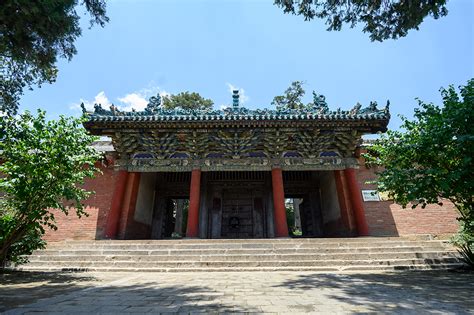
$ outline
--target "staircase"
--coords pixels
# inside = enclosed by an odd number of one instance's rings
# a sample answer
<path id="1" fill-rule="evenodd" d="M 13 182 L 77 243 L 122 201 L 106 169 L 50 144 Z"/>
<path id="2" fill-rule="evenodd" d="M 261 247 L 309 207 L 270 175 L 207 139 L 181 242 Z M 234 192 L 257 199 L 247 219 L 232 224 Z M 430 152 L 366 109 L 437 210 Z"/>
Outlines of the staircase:
<path id="1" fill-rule="evenodd" d="M 173 240 L 110 240 L 88 241 L 67 241 L 49 244 L 46 250 L 37 251 L 31 256 L 28 264 L 17 267 L 17 270 L 52 271 L 141 271 L 164 272 L 219 271 L 304 271 L 327 272 L 354 271 L 386 271 L 416 269 L 441 269 L 454 268 L 462 265 L 457 252 L 444 240 L 433 240 L 428 236 L 412 238 L 405 237 L 385 238 L 380 237 L 315 239 L 243 239 L 199 240 L 195 239 Z"/>

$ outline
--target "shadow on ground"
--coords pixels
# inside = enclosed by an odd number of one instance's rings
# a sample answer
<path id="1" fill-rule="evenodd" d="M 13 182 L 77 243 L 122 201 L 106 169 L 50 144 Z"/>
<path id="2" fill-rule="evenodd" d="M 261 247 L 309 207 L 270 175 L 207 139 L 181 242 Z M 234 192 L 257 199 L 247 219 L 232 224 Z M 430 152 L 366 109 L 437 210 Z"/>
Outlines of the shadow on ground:
<path id="1" fill-rule="evenodd" d="M 82 281 L 91 281 L 95 279 L 93 276 L 82 273 L 68 273 L 46 272 L 39 272 L 17 271 L 9 271 L 0 273 L 0 284 L 5 285 L 18 285 L 27 283 L 33 285 L 36 283 L 42 283 L 46 282 L 50 284 L 68 284 L 73 282 Z M 2 289 L 0 286 L 0 290 Z"/>
<path id="2" fill-rule="evenodd" d="M 71 292 L 83 287 L 85 283 L 90 284 L 96 282 L 96 278 L 88 274 L 72 273 L 38 272 L 10 271 L 0 273 L 0 312 L 22 305 L 31 303 L 43 298 L 53 297 L 54 296 Z"/>
<path id="3" fill-rule="evenodd" d="M 191 283 L 163 283 L 158 280 L 163 273 L 146 280 L 147 276 L 141 276 L 137 284 L 136 277 L 133 273 L 115 273 L 107 274 L 104 278 L 96 277 L 92 274 L 77 272 L 73 273 L 37 272 L 13 272 L 5 274 L 0 274 L 0 312 L 11 310 L 21 313 L 36 312 L 40 314 L 61 313 L 59 314 L 82 313 L 96 314 L 101 313 L 136 313 L 219 312 L 258 312 L 259 310 L 250 306 L 239 306 L 231 301 L 226 301 L 223 293 L 202 284 L 198 285 Z"/>
<path id="4" fill-rule="evenodd" d="M 68 314 L 70 311 L 77 312 L 106 313 L 110 312 L 123 313 L 223 313 L 237 312 L 239 313 L 256 312 L 260 311 L 249 306 L 241 306 L 237 305 L 232 301 L 226 302 L 222 300 L 222 295 L 218 292 L 206 286 L 198 286 L 191 283 L 187 285 L 163 285 L 157 286 L 156 282 L 150 282 L 131 285 L 109 286 L 98 291 L 85 294 L 72 299 L 56 304 L 54 308 Z"/>
<path id="5" fill-rule="evenodd" d="M 282 282 L 278 287 L 283 287 L 297 291 L 302 291 L 318 289 L 324 291 L 327 298 L 352 305 L 361 305 L 368 311 L 378 312 L 382 311 L 387 312 L 417 313 L 421 311 L 425 313 L 443 313 L 452 310 L 464 309 L 468 313 L 474 312 L 474 274 L 444 271 L 401 271 L 390 273 L 326 274 L 310 274 L 300 275 L 295 279 Z"/>
<path id="6" fill-rule="evenodd" d="M 225 313 L 297 312 L 316 311 L 324 313 L 345 312 L 418 314 L 423 313 L 440 313 L 455 314 L 474 313 L 474 274 L 439 271 L 401 271 L 392 273 L 319 274 L 308 272 L 271 272 L 161 273 L 132 272 L 124 273 L 46 273 L 20 272 L 0 275 L 0 311 L 15 309 L 15 313 L 33 312 L 46 314 L 97 313 L 117 314 L 128 313 L 191 313 L 195 312 L 212 313 L 220 312 Z"/>

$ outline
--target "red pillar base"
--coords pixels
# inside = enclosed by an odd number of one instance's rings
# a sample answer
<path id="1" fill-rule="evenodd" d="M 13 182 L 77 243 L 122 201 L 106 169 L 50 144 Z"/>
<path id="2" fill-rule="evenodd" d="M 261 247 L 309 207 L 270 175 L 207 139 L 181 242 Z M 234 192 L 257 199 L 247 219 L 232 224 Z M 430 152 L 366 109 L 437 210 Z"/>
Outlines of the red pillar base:
<path id="1" fill-rule="evenodd" d="M 186 237 L 190 237 L 193 238 L 198 237 L 199 229 L 199 218 L 200 196 L 200 192 L 201 170 L 199 169 L 193 170 L 191 175 L 190 194 L 190 200 L 189 204 L 187 224 Z"/>
<path id="2" fill-rule="evenodd" d="M 351 168 L 344 170 L 344 174 L 346 178 L 352 206 L 356 222 L 357 229 L 359 236 L 369 236 L 369 231 L 365 215 L 361 193 L 358 183 L 355 176 L 355 170 Z"/>
<path id="3" fill-rule="evenodd" d="M 275 237 L 289 237 L 288 230 L 284 194 L 284 190 L 282 172 L 282 168 L 273 168 L 272 171 L 272 179 L 273 197 L 274 209 L 275 231 Z"/>

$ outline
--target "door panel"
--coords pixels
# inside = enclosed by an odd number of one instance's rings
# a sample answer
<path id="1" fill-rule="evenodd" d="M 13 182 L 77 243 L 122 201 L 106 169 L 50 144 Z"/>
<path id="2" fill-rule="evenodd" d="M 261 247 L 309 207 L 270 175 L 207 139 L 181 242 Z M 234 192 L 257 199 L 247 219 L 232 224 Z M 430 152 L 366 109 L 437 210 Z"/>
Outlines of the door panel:
<path id="1" fill-rule="evenodd" d="M 151 239 L 161 239 L 163 236 L 164 229 L 163 228 L 164 219 L 163 221 L 166 204 L 166 199 L 164 198 L 157 198 L 155 204 L 154 212 L 153 213 L 152 224 Z"/>
<path id="2" fill-rule="evenodd" d="M 261 197 L 256 197 L 252 200 L 254 201 L 253 208 L 253 237 L 258 238 L 263 238 L 264 236 L 264 230 L 265 224 L 264 220 L 265 216 L 264 212 L 263 198 Z"/>
<path id="3" fill-rule="evenodd" d="M 227 238 L 249 238 L 253 236 L 253 209 L 252 194 L 251 190 L 241 188 L 238 190 L 223 190 L 222 221 L 222 237 Z"/>
<path id="4" fill-rule="evenodd" d="M 312 237 L 323 237 L 322 228 L 322 220 L 320 202 L 319 193 L 318 191 L 313 193 L 307 194 L 302 198 L 302 201 L 299 206 L 301 221 L 302 232 L 303 236 Z"/>
<path id="5" fill-rule="evenodd" d="M 221 214 L 222 202 L 221 198 L 214 197 L 213 200 L 212 207 L 210 212 L 211 214 L 211 219 L 210 217 L 211 225 L 210 223 L 211 229 L 211 238 L 220 238 L 221 236 L 221 228 L 222 216 Z"/>

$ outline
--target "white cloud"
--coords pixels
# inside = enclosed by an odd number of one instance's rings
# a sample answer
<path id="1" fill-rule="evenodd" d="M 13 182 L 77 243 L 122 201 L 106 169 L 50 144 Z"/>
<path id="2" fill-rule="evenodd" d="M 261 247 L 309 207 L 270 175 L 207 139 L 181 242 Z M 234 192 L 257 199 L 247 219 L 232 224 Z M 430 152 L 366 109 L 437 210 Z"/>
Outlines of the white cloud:
<path id="1" fill-rule="evenodd" d="M 172 94 L 166 91 L 162 91 L 159 93 L 162 98 L 164 97 L 168 97 L 172 95 Z"/>
<path id="2" fill-rule="evenodd" d="M 101 91 L 96 95 L 94 99 L 94 103 L 100 104 L 104 107 L 108 107 L 112 105 L 112 104 L 106 96 L 104 91 Z"/>
<path id="3" fill-rule="evenodd" d="M 112 104 L 106 95 L 104 91 L 101 91 L 95 96 L 93 101 L 89 101 L 81 98 L 79 102 L 75 103 L 70 106 L 70 109 L 76 110 L 80 110 L 80 104 L 83 103 L 86 109 L 89 110 L 93 110 L 94 108 L 94 104 L 101 104 L 103 108 L 107 108 L 111 106 Z"/>
<path id="4" fill-rule="evenodd" d="M 119 109 L 121 110 L 130 111 L 132 108 L 138 111 L 141 111 L 145 109 L 148 103 L 147 99 L 142 95 L 138 93 L 130 93 L 121 98 L 117 98 L 119 99 L 117 100 L 126 106 L 120 106 L 119 104 Z"/>
<path id="5" fill-rule="evenodd" d="M 158 86 L 150 84 L 147 87 L 140 89 L 137 93 L 146 97 L 150 97 L 155 95 L 159 93 L 161 89 Z"/>
<path id="6" fill-rule="evenodd" d="M 226 83 L 229 89 L 229 91 L 232 95 L 234 89 L 239 91 L 239 103 L 242 105 L 249 101 L 249 97 L 245 94 L 245 90 L 242 88 L 237 87 L 230 83 Z"/>
<path id="7" fill-rule="evenodd" d="M 116 99 L 122 104 L 118 104 L 118 108 L 121 110 L 128 111 L 132 110 L 132 108 L 137 111 L 141 111 L 145 109 L 148 103 L 149 98 L 158 94 L 162 97 L 172 95 L 166 91 L 162 90 L 156 86 L 149 86 L 138 91 L 131 93 L 127 94 L 123 97 Z"/>
<path id="8" fill-rule="evenodd" d="M 162 97 L 171 95 L 166 91 L 162 90 L 158 87 L 149 85 L 149 86 L 138 91 L 133 92 L 125 94 L 123 97 L 118 97 L 114 103 L 120 110 L 127 111 L 134 109 L 137 111 L 141 111 L 145 109 L 148 103 L 148 99 L 152 96 L 154 96 L 159 93 Z M 94 98 L 94 100 L 89 101 L 89 100 L 81 98 L 79 102 L 71 105 L 70 108 L 74 110 L 80 110 L 80 104 L 84 103 L 86 109 L 90 111 L 94 110 L 94 104 L 101 104 L 103 109 L 108 109 L 113 103 L 109 100 L 104 91 L 100 91 Z"/>

